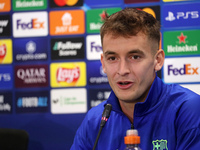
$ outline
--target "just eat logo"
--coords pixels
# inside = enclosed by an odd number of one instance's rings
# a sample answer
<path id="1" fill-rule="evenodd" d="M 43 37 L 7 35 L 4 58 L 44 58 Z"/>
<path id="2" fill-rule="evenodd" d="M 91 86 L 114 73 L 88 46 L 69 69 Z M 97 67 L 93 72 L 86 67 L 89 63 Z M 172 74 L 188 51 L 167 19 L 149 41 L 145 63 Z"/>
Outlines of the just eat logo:
<path id="1" fill-rule="evenodd" d="M 177 68 L 173 67 L 172 63 L 171 65 L 168 65 L 168 75 L 171 75 L 172 74 L 176 76 L 179 75 L 199 75 L 199 71 L 198 73 L 199 70 L 199 67 L 192 67 L 191 64 L 184 64 L 182 68 Z"/>

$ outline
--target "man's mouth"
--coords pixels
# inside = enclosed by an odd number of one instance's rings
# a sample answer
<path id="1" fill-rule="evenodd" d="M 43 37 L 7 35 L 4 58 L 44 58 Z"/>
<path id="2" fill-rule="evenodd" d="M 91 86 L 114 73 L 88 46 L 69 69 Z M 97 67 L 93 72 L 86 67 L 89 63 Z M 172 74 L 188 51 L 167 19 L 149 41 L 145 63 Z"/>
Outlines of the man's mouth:
<path id="1" fill-rule="evenodd" d="M 127 81 L 123 82 L 118 82 L 118 84 L 123 85 L 127 85 L 131 83 L 132 82 L 128 82 Z"/>
<path id="2" fill-rule="evenodd" d="M 121 81 L 117 82 L 119 88 L 125 90 L 126 90 L 133 86 L 133 82 L 129 81 Z"/>

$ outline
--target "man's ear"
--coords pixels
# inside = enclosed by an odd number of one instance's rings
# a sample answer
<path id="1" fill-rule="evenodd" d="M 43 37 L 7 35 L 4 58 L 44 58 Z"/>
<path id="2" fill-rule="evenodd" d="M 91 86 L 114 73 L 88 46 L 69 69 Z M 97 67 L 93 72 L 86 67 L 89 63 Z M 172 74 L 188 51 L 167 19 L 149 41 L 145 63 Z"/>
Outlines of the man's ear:
<path id="1" fill-rule="evenodd" d="M 155 68 L 154 66 L 155 71 L 159 71 L 162 67 L 164 63 L 165 55 L 164 51 L 161 49 L 159 49 L 156 54 L 155 57 Z"/>
<path id="2" fill-rule="evenodd" d="M 101 62 L 104 73 L 106 73 L 105 64 L 104 63 L 103 56 L 103 52 L 101 55 Z"/>

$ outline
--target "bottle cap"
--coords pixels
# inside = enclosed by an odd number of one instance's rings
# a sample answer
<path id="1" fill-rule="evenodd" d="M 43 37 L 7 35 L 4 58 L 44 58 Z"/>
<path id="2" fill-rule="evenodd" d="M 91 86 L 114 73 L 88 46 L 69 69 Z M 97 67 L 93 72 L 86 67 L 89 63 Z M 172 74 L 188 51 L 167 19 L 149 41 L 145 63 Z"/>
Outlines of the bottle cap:
<path id="1" fill-rule="evenodd" d="M 125 136 L 124 138 L 125 144 L 140 144 L 140 138 L 141 137 L 132 135 L 130 136 Z"/>
<path id="2" fill-rule="evenodd" d="M 138 131 L 135 129 L 130 129 L 126 131 L 126 136 L 133 135 L 138 135 Z"/>
<path id="3" fill-rule="evenodd" d="M 126 144 L 140 144 L 140 136 L 138 136 L 138 131 L 133 129 L 129 130 L 127 130 L 126 135 L 124 138 L 125 145 Z"/>

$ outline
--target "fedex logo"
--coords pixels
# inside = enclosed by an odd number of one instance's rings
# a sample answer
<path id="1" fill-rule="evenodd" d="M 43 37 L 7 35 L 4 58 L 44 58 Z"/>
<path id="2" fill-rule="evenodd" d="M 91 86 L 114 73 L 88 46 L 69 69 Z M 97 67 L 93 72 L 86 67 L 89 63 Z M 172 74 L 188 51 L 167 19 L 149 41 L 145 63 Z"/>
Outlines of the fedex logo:
<path id="1" fill-rule="evenodd" d="M 96 44 L 98 43 L 92 42 L 91 43 L 91 52 L 95 51 L 98 52 L 102 52 L 102 48 L 101 45 Z"/>
<path id="2" fill-rule="evenodd" d="M 45 28 L 44 25 L 44 21 L 41 22 L 37 20 L 39 19 L 35 18 L 33 19 L 31 19 L 31 21 L 27 23 L 26 22 L 22 22 L 22 20 L 21 19 L 17 20 L 17 29 L 21 29 L 20 28 L 23 30 L 28 29 L 34 29 Z"/>
<path id="3" fill-rule="evenodd" d="M 168 75 L 171 75 L 172 74 L 176 76 L 179 75 L 194 75 L 194 74 L 198 75 L 199 74 L 198 71 L 199 67 L 191 67 L 191 64 L 184 64 L 182 68 L 176 68 L 172 66 L 174 65 L 168 65 Z"/>
<path id="4" fill-rule="evenodd" d="M 47 12 L 43 11 L 39 12 L 34 12 L 18 13 L 14 13 L 13 16 L 13 36 L 16 37 L 30 37 L 47 36 L 48 34 L 48 16 Z"/>
<path id="5" fill-rule="evenodd" d="M 167 58 L 165 59 L 164 68 L 164 82 L 167 83 L 187 83 L 196 82 L 200 82 L 200 57 L 183 57 L 177 58 L 178 57 L 174 58 Z"/>
<path id="6" fill-rule="evenodd" d="M 89 35 L 86 37 L 87 45 L 87 59 L 90 60 L 100 60 L 101 52 L 102 54 L 102 49 L 100 35 Z"/>

